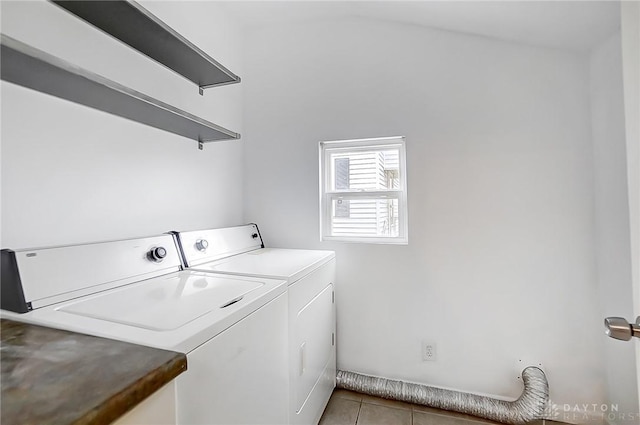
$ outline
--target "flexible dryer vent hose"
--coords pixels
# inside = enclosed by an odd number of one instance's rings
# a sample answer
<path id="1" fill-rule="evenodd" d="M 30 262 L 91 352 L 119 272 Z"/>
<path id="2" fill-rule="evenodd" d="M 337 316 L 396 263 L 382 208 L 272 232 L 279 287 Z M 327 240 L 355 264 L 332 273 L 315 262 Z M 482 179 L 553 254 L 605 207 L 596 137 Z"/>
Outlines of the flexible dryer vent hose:
<path id="1" fill-rule="evenodd" d="M 392 380 L 343 371 L 338 371 L 337 378 L 337 387 L 384 398 L 397 400 L 442 409 L 464 413 L 508 424 L 523 424 L 530 421 L 543 418 L 548 401 L 549 393 L 547 380 L 543 371 L 537 367 L 529 366 L 522 371 L 524 390 L 520 397 L 514 401 L 507 401 L 496 399 L 490 397 Z"/>

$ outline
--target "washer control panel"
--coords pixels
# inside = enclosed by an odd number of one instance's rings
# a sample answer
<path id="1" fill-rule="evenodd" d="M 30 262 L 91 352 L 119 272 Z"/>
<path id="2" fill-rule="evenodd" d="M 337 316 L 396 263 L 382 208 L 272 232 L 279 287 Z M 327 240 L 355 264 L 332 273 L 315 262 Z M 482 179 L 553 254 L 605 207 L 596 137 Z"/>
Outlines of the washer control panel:
<path id="1" fill-rule="evenodd" d="M 15 282 L 15 293 L 24 295 L 24 303 L 32 303 L 32 309 L 130 283 L 144 278 L 148 278 L 180 270 L 180 255 L 172 235 L 167 234 L 143 238 L 37 249 L 3 250 L 3 262 L 12 266 L 3 271 L 3 285 Z M 9 270 L 14 274 L 15 279 L 8 275 Z"/>

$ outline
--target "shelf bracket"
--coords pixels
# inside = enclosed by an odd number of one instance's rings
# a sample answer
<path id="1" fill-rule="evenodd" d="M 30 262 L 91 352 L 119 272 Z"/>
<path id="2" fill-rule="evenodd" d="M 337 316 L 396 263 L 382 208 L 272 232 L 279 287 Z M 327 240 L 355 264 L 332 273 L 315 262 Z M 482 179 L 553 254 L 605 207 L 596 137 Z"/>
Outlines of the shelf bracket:
<path id="1" fill-rule="evenodd" d="M 199 150 L 203 150 L 203 147 L 204 145 L 202 141 L 198 140 L 198 148 Z"/>
<path id="2" fill-rule="evenodd" d="M 204 93 L 203 87 L 201 86 L 199 86 L 199 93 L 202 97 Z"/>

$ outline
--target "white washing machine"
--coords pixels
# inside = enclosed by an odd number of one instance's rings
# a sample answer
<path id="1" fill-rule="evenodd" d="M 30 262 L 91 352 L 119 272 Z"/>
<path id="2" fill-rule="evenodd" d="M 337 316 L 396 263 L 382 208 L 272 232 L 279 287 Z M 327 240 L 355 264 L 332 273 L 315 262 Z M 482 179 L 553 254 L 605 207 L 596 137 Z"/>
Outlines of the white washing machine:
<path id="1" fill-rule="evenodd" d="M 246 277 L 181 270 L 181 255 L 172 235 L 166 234 L 149 238 L 32 250 L 2 250 L 1 304 L 2 317 L 186 353 L 188 370 L 175 379 L 177 424 L 285 424 L 288 419 L 289 378 L 286 280 Z"/>
<path id="2" fill-rule="evenodd" d="M 336 369 L 335 306 L 334 286 L 335 272 L 335 255 L 333 251 L 265 248 L 258 228 L 254 223 L 245 226 L 184 232 L 174 232 L 181 247 L 184 265 L 187 269 L 241 276 L 281 279 L 287 280 L 288 287 L 289 329 L 289 369 L 290 377 L 289 424 L 317 424 L 335 386 Z"/>

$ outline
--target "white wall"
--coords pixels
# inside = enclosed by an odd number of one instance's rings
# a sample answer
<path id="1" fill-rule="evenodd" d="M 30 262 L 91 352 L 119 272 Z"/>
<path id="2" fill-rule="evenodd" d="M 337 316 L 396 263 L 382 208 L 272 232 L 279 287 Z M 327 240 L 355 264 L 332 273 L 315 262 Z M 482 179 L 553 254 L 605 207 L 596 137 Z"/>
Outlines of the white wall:
<path id="1" fill-rule="evenodd" d="M 592 49 L 590 60 L 592 133 L 594 150 L 594 189 L 597 277 L 601 303 L 602 317 L 615 316 L 633 318 L 633 299 L 631 277 L 630 233 L 627 184 L 626 147 L 623 95 L 621 38 L 619 33 Z M 608 339 L 604 341 L 608 391 L 610 403 L 617 404 L 620 412 L 638 412 L 638 397 L 636 385 L 634 344 Z M 612 422 L 623 423 L 625 418 L 619 414 Z"/>
<path id="2" fill-rule="evenodd" d="M 600 403 L 606 399 L 602 362 L 602 320 L 597 299 L 593 222 L 593 164 L 590 127 L 588 58 L 581 55 L 423 28 L 357 19 L 265 27 L 249 33 L 245 40 L 244 110 L 245 162 L 245 219 L 259 223 L 267 245 L 337 250 L 338 368 L 512 398 L 520 393 L 518 360 L 543 363 L 550 382 L 553 403 Z M 409 204 L 409 246 L 393 246 L 318 242 L 318 141 L 400 135 L 407 138 Z M 437 362 L 421 362 L 420 340 L 437 343 Z"/>
<path id="3" fill-rule="evenodd" d="M 164 232 L 173 229 L 188 229 L 239 224 L 242 217 L 242 166 L 243 144 L 236 141 L 206 144 L 204 151 L 199 151 L 194 141 L 2 81 L 2 242 L 2 248 L 35 247 L 142 236 Z M 12 37 L 108 78 L 237 132 L 242 132 L 242 84 L 206 90 L 202 97 L 194 84 L 47 1 L 13 2 L 1 1 L 2 32 Z M 144 2 L 144 6 L 190 40 L 237 74 L 242 75 L 242 48 L 239 30 L 213 2 Z"/>

